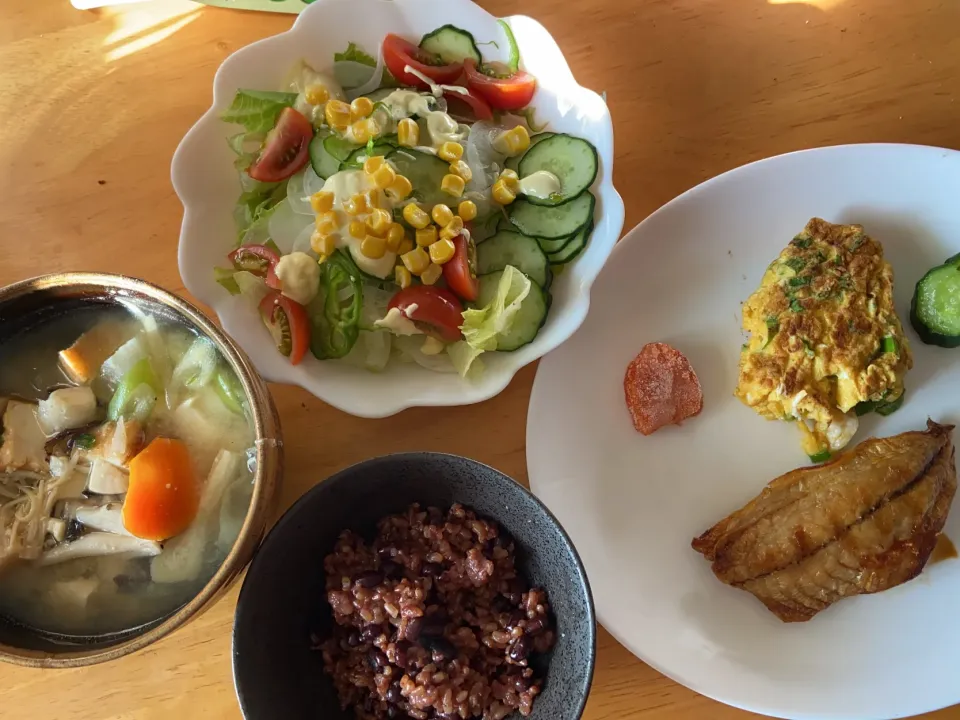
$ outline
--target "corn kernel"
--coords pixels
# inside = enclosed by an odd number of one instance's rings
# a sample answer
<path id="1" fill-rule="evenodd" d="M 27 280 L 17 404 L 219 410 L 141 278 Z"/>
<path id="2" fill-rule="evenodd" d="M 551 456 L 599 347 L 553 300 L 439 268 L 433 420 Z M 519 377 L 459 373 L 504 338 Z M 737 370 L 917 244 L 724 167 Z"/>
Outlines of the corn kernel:
<path id="1" fill-rule="evenodd" d="M 363 164 L 363 168 L 366 173 L 371 174 L 375 173 L 384 163 L 384 158 L 381 154 L 380 155 L 367 157 Z"/>
<path id="2" fill-rule="evenodd" d="M 429 254 L 432 262 L 438 265 L 442 265 L 448 262 L 453 258 L 456 249 L 451 239 L 444 238 L 432 244 L 429 248 Z"/>
<path id="3" fill-rule="evenodd" d="M 359 193 L 343 201 L 343 209 L 348 215 L 355 216 L 363 213 L 367 211 L 367 200 L 365 194 Z"/>
<path id="4" fill-rule="evenodd" d="M 430 264 L 429 254 L 421 247 L 417 247 L 401 255 L 401 259 L 405 267 L 414 275 L 420 275 Z"/>
<path id="5" fill-rule="evenodd" d="M 454 216 L 451 220 L 439 233 L 440 238 L 447 239 L 451 239 L 451 240 L 461 233 L 464 227 L 464 223 L 462 218 L 458 216 Z"/>
<path id="6" fill-rule="evenodd" d="M 442 269 L 440 265 L 430 263 L 427 268 L 420 273 L 421 282 L 426 285 L 433 285 L 439 280 L 442 274 Z"/>
<path id="7" fill-rule="evenodd" d="M 442 159 L 448 162 L 453 162 L 459 160 L 463 154 L 463 147 L 458 142 L 443 142 L 438 150 L 437 155 Z"/>
<path id="8" fill-rule="evenodd" d="M 350 123 L 350 106 L 345 102 L 338 100 L 331 100 L 326 103 L 324 113 L 327 124 L 334 128 L 341 130 L 346 129 Z"/>
<path id="9" fill-rule="evenodd" d="M 464 180 L 467 181 L 471 180 L 472 176 L 472 171 L 467 163 L 462 160 L 460 160 L 450 163 L 450 171 L 451 173 L 460 177 Z"/>
<path id="10" fill-rule="evenodd" d="M 350 125 L 349 134 L 349 138 L 354 142 L 362 145 L 368 142 L 368 141 L 377 134 L 371 130 L 371 124 L 376 125 L 371 119 L 362 119 L 354 122 Z"/>
<path id="11" fill-rule="evenodd" d="M 339 215 L 336 210 L 331 210 L 318 215 L 315 219 L 315 224 L 316 230 L 322 234 L 327 235 L 336 231 L 339 226 Z"/>
<path id="12" fill-rule="evenodd" d="M 398 252 L 406 236 L 403 226 L 396 222 L 392 222 L 389 227 L 385 236 L 387 247 L 391 252 Z"/>
<path id="13" fill-rule="evenodd" d="M 448 224 L 453 219 L 453 213 L 447 205 L 441 203 L 436 205 L 432 208 L 431 215 L 434 221 L 437 225 L 442 227 Z"/>
<path id="14" fill-rule="evenodd" d="M 403 265 L 396 265 L 394 272 L 394 278 L 397 285 L 402 289 L 404 289 L 410 286 L 412 282 L 412 276 L 409 270 Z"/>
<path id="15" fill-rule="evenodd" d="M 465 221 L 470 221 L 476 218 L 478 210 L 476 205 L 473 201 L 465 200 L 460 202 L 458 209 L 458 215 Z"/>
<path id="16" fill-rule="evenodd" d="M 371 234 L 381 237 L 385 236 L 392 222 L 392 215 L 388 211 L 381 209 L 372 209 L 366 220 L 366 226 L 369 230 Z"/>
<path id="17" fill-rule="evenodd" d="M 401 242 L 397 252 L 400 256 L 411 251 L 415 248 L 414 242 L 410 237 L 405 236 Z"/>
<path id="18" fill-rule="evenodd" d="M 373 112 L 373 103 L 368 97 L 358 97 L 351 102 L 350 106 L 351 116 L 351 120 L 356 121 L 367 117 Z"/>
<path id="19" fill-rule="evenodd" d="M 380 208 L 382 204 L 380 191 L 374 188 L 365 191 L 365 195 L 368 209 Z"/>
<path id="20" fill-rule="evenodd" d="M 430 224 L 430 218 L 428 214 L 415 203 L 411 202 L 404 207 L 402 213 L 403 217 L 410 226 L 416 229 L 422 229 L 426 227 Z"/>
<path id="21" fill-rule="evenodd" d="M 419 143 L 419 127 L 415 120 L 408 118 L 404 118 L 398 122 L 398 141 L 400 145 L 407 147 L 416 147 Z"/>
<path id="22" fill-rule="evenodd" d="M 310 196 L 310 203 L 314 212 L 318 214 L 328 212 L 332 210 L 335 197 L 333 192 L 325 191 L 321 190 Z"/>
<path id="23" fill-rule="evenodd" d="M 319 256 L 330 256 L 335 250 L 338 237 L 335 233 L 331 234 L 321 234 L 317 231 L 314 231 L 311 236 L 311 247 Z"/>
<path id="24" fill-rule="evenodd" d="M 510 191 L 516 195 L 519 191 L 519 178 L 516 172 L 510 169 L 506 169 L 501 172 L 500 177 Z"/>
<path id="25" fill-rule="evenodd" d="M 321 105 L 327 102 L 330 98 L 329 92 L 325 86 L 321 84 L 314 84 L 307 87 L 305 93 L 305 98 L 308 103 L 312 105 Z"/>
<path id="26" fill-rule="evenodd" d="M 372 174 L 371 178 L 376 187 L 382 190 L 387 188 L 396 180 L 397 174 L 391 165 L 383 164 L 376 172 Z"/>
<path id="27" fill-rule="evenodd" d="M 397 175 L 396 179 L 393 182 L 386 190 L 397 201 L 405 199 L 413 192 L 412 184 L 409 179 L 401 175 Z"/>
<path id="28" fill-rule="evenodd" d="M 465 182 L 462 178 L 452 174 L 446 174 L 441 181 L 441 190 L 446 193 L 454 197 L 459 197 L 463 194 L 465 187 Z"/>
<path id="29" fill-rule="evenodd" d="M 518 125 L 510 130 L 503 132 L 494 140 L 493 145 L 497 151 L 509 156 L 515 156 L 527 150 L 530 145 L 530 137 L 525 127 Z"/>
<path id="30" fill-rule="evenodd" d="M 501 205 L 507 205 L 513 202 L 516 198 L 515 193 L 510 190 L 505 181 L 501 178 L 494 182 L 491 190 L 492 198 L 495 202 Z"/>
<path id="31" fill-rule="evenodd" d="M 367 233 L 365 224 L 358 220 L 352 220 L 348 226 L 348 231 L 350 236 L 357 239 L 363 239 Z"/>
<path id="32" fill-rule="evenodd" d="M 379 259 L 383 258 L 386 252 L 386 244 L 384 239 L 370 235 L 368 235 L 360 242 L 360 251 L 366 257 L 372 259 Z"/>
<path id="33" fill-rule="evenodd" d="M 438 233 L 437 226 L 431 224 L 425 228 L 416 230 L 416 244 L 422 247 L 427 247 L 437 241 L 438 237 Z"/>

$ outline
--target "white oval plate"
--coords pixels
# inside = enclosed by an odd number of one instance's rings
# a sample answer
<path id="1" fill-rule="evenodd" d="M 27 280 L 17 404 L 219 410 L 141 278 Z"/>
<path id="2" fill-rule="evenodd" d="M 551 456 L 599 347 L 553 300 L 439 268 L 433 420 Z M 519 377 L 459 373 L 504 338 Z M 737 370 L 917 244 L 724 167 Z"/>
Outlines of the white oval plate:
<path id="1" fill-rule="evenodd" d="M 448 22 L 471 31 L 478 40 L 498 40 L 499 50 L 484 44 L 484 53 L 505 61 L 507 49 L 495 17 L 468 0 L 317 0 L 301 13 L 290 31 L 249 45 L 227 58 L 215 76 L 212 108 L 186 134 L 172 159 L 172 183 L 185 208 L 179 247 L 179 271 L 188 291 L 215 310 L 227 332 L 241 345 L 261 374 L 269 380 L 299 385 L 334 407 L 362 417 L 384 417 L 416 405 L 459 405 L 480 402 L 501 392 L 519 369 L 564 342 L 579 326 L 588 311 L 590 287 L 622 232 L 624 206 L 612 183 L 613 131 L 608 108 L 598 94 L 577 84 L 557 44 L 541 24 L 523 15 L 508 18 L 518 43 L 524 67 L 538 78 L 538 89 L 532 101 L 539 122 L 548 121 L 551 130 L 567 132 L 589 140 L 597 149 L 600 161 L 599 175 L 592 189 L 597 198 L 594 232 L 586 249 L 551 285 L 553 300 L 547 322 L 533 342 L 512 353 L 487 353 L 482 378 L 467 381 L 454 374 L 441 374 L 392 361 L 385 372 L 377 374 L 336 362 L 321 362 L 310 356 L 295 368 L 275 350 L 255 308 L 230 295 L 214 281 L 213 266 L 223 264 L 237 237 L 231 216 L 240 188 L 226 139 L 238 129 L 218 119 L 239 88 L 278 90 L 291 67 L 302 58 L 319 70 L 330 70 L 335 52 L 343 51 L 351 40 L 373 55 L 388 31 L 414 39 Z"/>
<path id="2" fill-rule="evenodd" d="M 960 423 L 960 351 L 924 346 L 909 326 L 908 311 L 913 288 L 924 272 L 960 251 L 960 152 L 901 145 L 862 145 L 818 149 L 776 157 L 719 176 L 678 197 L 641 223 L 621 241 L 595 285 L 591 310 L 581 328 L 564 346 L 542 360 L 534 386 L 527 426 L 527 457 L 531 485 L 571 534 L 589 573 L 601 623 L 637 656 L 682 684 L 727 704 L 783 718 L 900 718 L 960 702 L 960 560 L 930 565 L 918 579 L 883 593 L 844 600 L 803 624 L 783 624 L 748 593 L 721 584 L 689 543 L 694 537 L 756 495 L 770 479 L 806 463 L 795 427 L 765 421 L 733 397 L 741 342 L 739 305 L 756 288 L 767 265 L 811 217 L 862 225 L 882 243 L 895 271 L 895 302 L 915 352 L 915 367 L 906 377 L 907 400 L 892 417 L 865 417 L 855 441 L 924 427 L 927 418 Z M 644 438 L 633 429 L 624 401 L 622 381 L 626 367 L 643 345 L 652 341 L 665 341 L 687 354 L 705 390 L 702 415 Z M 960 541 L 960 511 L 955 507 L 945 530 Z"/>

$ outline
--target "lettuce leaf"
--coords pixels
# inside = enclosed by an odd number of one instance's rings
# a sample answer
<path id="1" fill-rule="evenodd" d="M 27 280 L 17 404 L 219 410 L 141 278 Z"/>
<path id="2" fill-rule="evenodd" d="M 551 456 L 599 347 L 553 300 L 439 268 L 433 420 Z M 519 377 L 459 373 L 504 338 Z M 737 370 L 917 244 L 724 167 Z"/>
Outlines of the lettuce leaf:
<path id="1" fill-rule="evenodd" d="M 287 107 L 292 107 L 296 101 L 297 93 L 251 90 L 240 89 L 236 94 L 231 104 L 221 115 L 221 120 L 242 125 L 248 133 L 265 133 L 273 129 L 281 112 Z"/>
<path id="2" fill-rule="evenodd" d="M 376 59 L 363 51 L 353 42 L 349 42 L 347 49 L 343 52 L 334 54 L 334 62 L 350 61 L 376 68 L 377 63 Z"/>
<path id="3" fill-rule="evenodd" d="M 463 323 L 460 328 L 464 338 L 463 342 L 470 348 L 464 348 L 459 342 L 448 349 L 448 353 L 461 375 L 465 377 L 473 363 L 482 352 L 497 350 L 498 335 L 510 328 L 523 301 L 531 291 L 531 280 L 513 266 L 508 265 L 504 270 L 495 294 L 491 301 L 484 308 L 468 309 L 463 312 Z"/>

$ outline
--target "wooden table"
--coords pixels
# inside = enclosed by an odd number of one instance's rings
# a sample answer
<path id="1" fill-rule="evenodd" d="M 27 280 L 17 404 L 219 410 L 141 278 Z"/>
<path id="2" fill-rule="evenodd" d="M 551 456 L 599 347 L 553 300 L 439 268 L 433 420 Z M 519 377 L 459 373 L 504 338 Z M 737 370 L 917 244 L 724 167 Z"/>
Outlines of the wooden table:
<path id="1" fill-rule="evenodd" d="M 519 9 L 543 22 L 562 47 L 579 82 L 606 93 L 616 127 L 616 183 L 627 205 L 626 229 L 677 194 L 718 173 L 765 156 L 824 144 L 887 141 L 960 147 L 960 6 L 950 0 L 810 0 L 806 4 L 769 0 L 529 0 Z M 205 8 L 183 0 L 166 0 L 96 12 L 77 12 L 64 0 L 4 0 L 0 5 L 0 228 L 2 284 L 52 270 L 105 270 L 140 276 L 184 294 L 175 258 L 182 209 L 169 183 L 169 160 L 182 135 L 210 104 L 212 75 L 225 57 L 239 47 L 290 27 L 292 17 Z M 230 669 L 230 630 L 237 590 L 189 626 L 141 653 L 106 666 L 59 672 L 0 667 L 0 716 L 7 720 L 154 720 L 174 718 L 239 718 Z M 473 407 L 406 411 L 402 417 L 376 421 L 353 419 L 292 387 L 273 387 L 284 425 L 287 465 L 281 504 L 284 509 L 308 488 L 336 470 L 374 454 L 405 450 L 442 450 L 471 456 L 525 480 L 525 413 L 535 368 L 529 367 L 496 399 Z M 595 682 L 584 720 L 744 718 L 750 715 L 707 700 L 657 674 L 601 631 Z M 483 3 L 494 15 L 509 15 L 519 10 L 510 0 L 487 0 Z M 960 707 L 927 716 L 960 719 Z M 471 429 L 451 436 L 450 428 Z"/>

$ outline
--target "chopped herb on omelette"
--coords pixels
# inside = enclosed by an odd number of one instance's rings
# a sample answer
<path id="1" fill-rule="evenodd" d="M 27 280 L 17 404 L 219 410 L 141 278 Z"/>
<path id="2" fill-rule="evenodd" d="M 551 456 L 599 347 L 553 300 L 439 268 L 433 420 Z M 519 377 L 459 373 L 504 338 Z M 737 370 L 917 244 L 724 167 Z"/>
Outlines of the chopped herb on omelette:
<path id="1" fill-rule="evenodd" d="M 835 225 L 814 217 L 766 270 L 759 287 L 743 306 L 743 329 L 752 335 L 741 353 L 737 397 L 765 418 L 796 421 L 803 434 L 802 447 L 813 460 L 820 461 L 846 446 L 858 429 L 858 416 L 873 411 L 886 415 L 898 408 L 903 399 L 905 373 L 913 366 L 911 353 L 893 303 L 893 273 L 879 242 L 869 237 L 860 225 Z"/>

